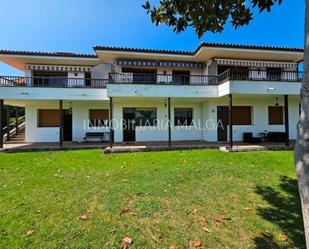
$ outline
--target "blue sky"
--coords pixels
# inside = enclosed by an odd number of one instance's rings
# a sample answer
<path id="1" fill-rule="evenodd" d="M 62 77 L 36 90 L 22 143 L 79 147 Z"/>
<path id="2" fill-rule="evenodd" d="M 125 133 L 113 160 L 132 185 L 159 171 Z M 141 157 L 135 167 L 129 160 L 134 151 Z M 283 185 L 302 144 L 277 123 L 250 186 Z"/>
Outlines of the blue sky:
<path id="1" fill-rule="evenodd" d="M 273 9 L 273 12 L 259 14 L 254 10 L 254 19 L 249 26 L 243 27 L 237 30 L 228 25 L 223 33 L 215 34 L 207 33 L 201 39 L 197 38 L 193 30 L 188 30 L 180 34 L 173 33 L 171 29 L 163 25 L 158 27 L 152 24 L 149 17 L 141 6 L 145 2 L 138 0 L 30 0 L 25 1 L 17 0 L 1 0 L 0 23 L 1 36 L 0 41 L 0 49 L 40 51 L 62 51 L 84 53 L 93 53 L 92 47 L 98 45 L 183 50 L 194 50 L 201 41 L 248 44 L 285 46 L 292 47 L 303 47 L 304 13 L 304 0 L 284 0 L 282 5 Z M 5 65 L 0 63 L 0 75 L 12 75 L 21 73 Z"/>

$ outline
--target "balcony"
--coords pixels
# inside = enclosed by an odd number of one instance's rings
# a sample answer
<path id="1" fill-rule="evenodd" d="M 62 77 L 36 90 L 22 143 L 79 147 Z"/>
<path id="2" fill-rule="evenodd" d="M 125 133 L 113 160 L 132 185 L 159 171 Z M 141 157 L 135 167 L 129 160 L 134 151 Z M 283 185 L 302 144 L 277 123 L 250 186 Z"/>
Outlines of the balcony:
<path id="1" fill-rule="evenodd" d="M 27 87 L 50 88 L 106 88 L 106 83 L 108 83 L 108 79 L 94 79 L 78 78 L 56 77 L 43 77 L 39 76 L 35 77 L 8 76 L 0 76 L 0 87 Z"/>
<path id="2" fill-rule="evenodd" d="M 287 71 L 269 70 L 271 69 L 265 70 L 250 70 L 252 69 L 246 70 L 240 70 L 230 69 L 217 76 L 219 77 L 218 82 L 221 83 L 225 82 L 229 80 L 246 81 L 260 81 L 281 82 L 301 82 L 303 75 L 303 73 L 299 71 Z"/>
<path id="3" fill-rule="evenodd" d="M 287 71 L 265 70 L 228 70 L 216 76 L 204 75 L 185 75 L 163 74 L 154 74 L 132 73 L 111 73 L 109 76 L 109 83 L 122 84 L 138 84 L 161 85 L 193 85 L 197 86 L 210 85 L 218 85 L 225 82 L 230 80 L 253 81 L 262 81 L 285 82 L 300 82 L 302 79 L 302 72 L 294 71 Z"/>
<path id="4" fill-rule="evenodd" d="M 97 88 L 105 89 L 107 84 L 134 84 L 159 85 L 198 86 L 214 86 L 219 85 L 230 80 L 237 81 L 252 81 L 285 82 L 300 82 L 303 76 L 303 72 L 293 71 L 259 70 L 238 70 L 230 69 L 216 76 L 206 75 L 186 75 L 164 74 L 123 73 L 109 73 L 109 79 L 68 78 L 66 77 L 44 77 L 38 76 L 32 77 L 10 76 L 0 76 L 0 87 L 26 87 L 49 88 L 80 88 L 99 89 Z"/>
<path id="5" fill-rule="evenodd" d="M 197 86 L 210 85 L 218 85 L 218 76 L 200 75 L 186 75 L 164 74 L 155 74 L 133 73 L 124 73 L 109 73 L 109 83 L 122 84 L 136 84 L 159 85 L 193 85 Z"/>

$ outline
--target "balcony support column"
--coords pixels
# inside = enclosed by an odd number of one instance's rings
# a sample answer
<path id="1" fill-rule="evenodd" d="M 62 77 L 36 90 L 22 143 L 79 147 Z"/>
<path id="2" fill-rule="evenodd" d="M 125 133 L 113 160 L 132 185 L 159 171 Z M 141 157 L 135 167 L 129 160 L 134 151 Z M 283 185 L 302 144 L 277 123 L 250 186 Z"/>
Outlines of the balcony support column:
<path id="1" fill-rule="evenodd" d="M 168 147 L 171 148 L 171 99 L 172 98 L 168 97 Z"/>
<path id="2" fill-rule="evenodd" d="M 62 147 L 63 147 L 63 100 L 59 100 L 59 146 Z"/>
<path id="3" fill-rule="evenodd" d="M 3 148 L 3 126 L 4 110 L 4 102 L 2 98 L 0 101 L 0 148 Z"/>
<path id="4" fill-rule="evenodd" d="M 229 142 L 230 148 L 233 148 L 233 124 L 232 119 L 233 121 L 232 108 L 232 94 L 230 94 L 228 95 L 229 101 Z"/>
<path id="5" fill-rule="evenodd" d="M 6 140 L 7 138 L 7 141 L 10 141 L 10 128 L 11 130 L 10 123 L 10 106 L 7 106 L 6 111 L 6 119 L 7 127 L 6 132 L 7 136 Z"/>
<path id="6" fill-rule="evenodd" d="M 110 148 L 112 148 L 113 147 L 114 139 L 113 122 L 113 101 L 112 97 L 110 97 L 109 110 L 109 118 L 110 134 Z"/>
<path id="7" fill-rule="evenodd" d="M 19 124 L 18 123 L 19 109 L 18 107 L 15 107 L 15 131 L 17 136 L 18 132 L 18 128 Z"/>
<path id="8" fill-rule="evenodd" d="M 288 95 L 284 95 L 284 111 L 285 127 L 285 137 L 286 135 L 285 145 L 288 146 L 290 145 L 289 136 L 289 112 Z"/>

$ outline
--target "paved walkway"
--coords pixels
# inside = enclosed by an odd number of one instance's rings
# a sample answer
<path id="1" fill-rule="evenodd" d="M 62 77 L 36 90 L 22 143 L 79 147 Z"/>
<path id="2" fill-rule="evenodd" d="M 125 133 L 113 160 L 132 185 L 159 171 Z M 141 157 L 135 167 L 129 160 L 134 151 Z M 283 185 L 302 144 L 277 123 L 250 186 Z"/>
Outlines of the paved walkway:
<path id="1" fill-rule="evenodd" d="M 44 143 L 6 142 L 3 149 L 0 151 L 7 152 L 15 152 L 38 151 L 63 150 L 97 149 L 103 149 L 105 154 L 116 153 L 138 152 L 155 151 L 178 150 L 207 149 L 219 149 L 226 152 L 240 152 L 249 151 L 272 150 L 290 150 L 294 149 L 293 142 L 291 146 L 287 147 L 282 143 L 268 143 L 257 145 L 246 144 L 242 142 L 235 143 L 234 147 L 230 150 L 228 143 L 220 143 L 200 141 L 178 141 L 172 143 L 171 147 L 169 147 L 167 142 L 147 142 L 125 143 L 115 143 L 112 148 L 109 147 L 109 143 L 90 143 L 64 142 L 63 147 L 60 147 L 58 142 L 52 143 Z"/>

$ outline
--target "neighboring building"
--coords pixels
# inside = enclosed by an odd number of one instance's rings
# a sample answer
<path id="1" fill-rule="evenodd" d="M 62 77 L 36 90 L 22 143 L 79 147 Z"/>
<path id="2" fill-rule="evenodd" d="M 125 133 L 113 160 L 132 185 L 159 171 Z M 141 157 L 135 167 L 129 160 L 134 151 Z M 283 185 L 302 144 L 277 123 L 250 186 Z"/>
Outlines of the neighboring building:
<path id="1" fill-rule="evenodd" d="M 194 52 L 107 47 L 98 46 L 94 47 L 95 55 L 67 53 L 44 53 L 17 51 L 0 51 L 0 61 L 24 72 L 24 77 L 0 76 L 0 100 L 4 100 L 4 105 L 25 106 L 26 125 L 25 142 L 58 142 L 62 137 L 67 141 L 83 141 L 86 133 L 102 131 L 109 135 L 110 129 L 108 120 L 113 119 L 114 142 L 167 141 L 193 140 L 214 142 L 219 141 L 227 141 L 233 137 L 234 141 L 242 141 L 244 132 L 252 132 L 255 137 L 264 132 L 286 132 L 290 140 L 296 139 L 296 125 L 299 113 L 299 98 L 301 75 L 298 64 L 303 60 L 303 49 L 293 48 L 234 45 L 209 43 L 202 43 Z M 232 106 L 231 111 L 233 123 L 229 127 L 229 106 Z M 133 125 L 124 127 L 121 120 L 132 121 Z M 61 116 L 63 120 L 63 137 L 59 127 Z M 88 121 L 102 121 L 103 126 L 95 122 L 88 125 Z M 63 116 L 58 114 L 63 104 Z M 170 119 L 171 128 L 167 124 Z M 228 133 L 232 130 L 232 136 Z M 220 125 L 216 126 L 218 120 Z"/>

